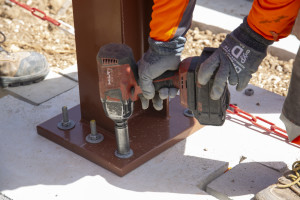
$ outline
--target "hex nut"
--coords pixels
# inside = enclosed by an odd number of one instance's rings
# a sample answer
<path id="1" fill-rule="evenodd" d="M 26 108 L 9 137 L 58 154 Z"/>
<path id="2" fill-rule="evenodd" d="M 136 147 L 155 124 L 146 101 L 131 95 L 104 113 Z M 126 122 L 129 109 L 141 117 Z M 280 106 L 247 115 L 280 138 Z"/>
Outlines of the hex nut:
<path id="1" fill-rule="evenodd" d="M 254 90 L 251 88 L 247 88 L 249 89 L 246 89 L 244 93 L 245 93 L 246 96 L 252 96 L 254 94 Z"/>

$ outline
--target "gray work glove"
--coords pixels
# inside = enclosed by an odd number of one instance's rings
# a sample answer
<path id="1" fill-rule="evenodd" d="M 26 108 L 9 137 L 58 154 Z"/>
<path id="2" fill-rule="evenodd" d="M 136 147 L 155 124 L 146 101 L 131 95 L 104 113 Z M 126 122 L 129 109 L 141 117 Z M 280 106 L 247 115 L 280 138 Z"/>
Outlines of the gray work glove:
<path id="1" fill-rule="evenodd" d="M 273 42 L 264 38 L 260 35 L 252 30 L 249 26 L 247 22 L 247 16 L 241 25 L 228 35 L 217 50 L 205 61 L 201 64 L 198 73 L 198 82 L 204 86 L 210 79 L 212 75 L 216 72 L 213 85 L 211 91 L 210 95 L 211 99 L 216 100 L 220 98 L 223 93 L 227 81 L 232 85 L 237 85 L 235 90 L 240 91 L 245 88 L 252 77 L 251 74 L 256 72 L 260 64 L 265 57 L 268 45 L 272 44 Z"/>
<path id="2" fill-rule="evenodd" d="M 163 110 L 163 100 L 169 98 L 167 97 L 174 98 L 179 90 L 175 88 L 162 88 L 156 93 L 152 80 L 162 75 L 166 70 L 177 70 L 179 66 L 181 53 L 184 48 L 185 41 L 187 40 L 183 37 L 179 37 L 175 38 L 168 42 L 157 41 L 149 37 L 148 40 L 149 44 L 149 48 L 138 63 L 139 84 L 142 90 L 143 94 L 140 98 L 142 103 L 142 108 L 147 109 L 149 105 L 149 100 L 152 99 L 153 107 L 157 110 Z"/>

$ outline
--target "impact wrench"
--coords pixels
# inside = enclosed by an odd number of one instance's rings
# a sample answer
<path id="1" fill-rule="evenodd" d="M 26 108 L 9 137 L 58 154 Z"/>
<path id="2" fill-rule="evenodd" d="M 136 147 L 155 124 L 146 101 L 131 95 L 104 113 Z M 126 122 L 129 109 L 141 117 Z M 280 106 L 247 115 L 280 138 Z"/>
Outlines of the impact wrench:
<path id="1" fill-rule="evenodd" d="M 134 101 L 138 100 L 142 92 L 138 84 L 138 67 L 134 59 L 131 48 L 124 44 L 115 44 L 111 43 L 101 47 L 97 56 L 97 60 L 99 80 L 100 98 L 106 115 L 115 122 L 115 132 L 117 145 L 117 149 L 114 154 L 120 158 L 128 158 L 132 156 L 133 152 L 130 148 L 129 140 L 128 125 L 127 121 L 133 112 L 133 107 Z M 229 104 L 230 94 L 226 85 L 224 92 L 219 100 L 212 100 L 209 95 L 213 82 L 213 78 L 205 85 L 200 85 L 197 81 L 197 74 L 200 64 L 214 52 L 215 48 L 205 48 L 201 56 L 190 57 L 185 59 L 180 63 L 178 71 L 168 71 L 159 77 L 153 80 L 155 92 L 162 88 L 170 88 L 174 87 L 180 89 L 180 101 L 183 106 L 191 111 L 200 124 L 205 125 L 214 125 L 219 126 L 224 123 L 227 109 Z"/>

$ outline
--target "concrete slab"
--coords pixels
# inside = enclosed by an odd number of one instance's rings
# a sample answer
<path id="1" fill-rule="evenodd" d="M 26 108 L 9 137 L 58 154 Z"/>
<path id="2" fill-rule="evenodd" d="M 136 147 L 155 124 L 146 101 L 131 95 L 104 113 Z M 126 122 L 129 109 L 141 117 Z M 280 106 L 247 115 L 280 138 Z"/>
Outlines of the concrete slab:
<path id="1" fill-rule="evenodd" d="M 246 0 L 237 1 L 235 0 L 197 0 L 196 6 L 193 15 L 193 26 L 197 26 L 201 29 L 204 30 L 208 29 L 215 33 L 225 32 L 228 33 L 232 31 L 242 23 L 244 17 L 248 15 L 252 5 L 252 1 Z M 286 38 L 280 40 L 269 47 L 268 51 L 281 59 L 286 60 L 293 59 L 297 53 L 300 43 L 298 39 L 295 36 L 291 35 Z"/>
<path id="2" fill-rule="evenodd" d="M 247 142 L 243 143 L 246 149 L 249 148 L 243 155 L 253 161 L 266 163 L 267 166 L 280 171 L 285 171 L 285 162 L 290 169 L 293 162 L 300 159 L 299 145 L 295 146 L 287 141 L 275 135 L 254 126 L 245 120 L 235 115 L 228 115 L 227 121 L 230 121 L 242 125 L 246 129 L 245 132 L 253 133 L 250 139 L 249 137 L 244 138 Z M 236 92 L 234 87 L 230 86 L 229 88 L 231 92 L 231 103 L 237 103 L 240 108 L 255 116 L 261 117 L 273 123 L 277 126 L 285 130 L 285 127 L 279 118 L 285 97 L 273 93 L 255 86 L 249 84 L 247 88 L 251 88 L 255 91 L 253 96 L 246 96 L 244 93 L 245 90 L 241 92 Z M 271 126 L 261 121 L 257 122 L 265 127 L 269 127 Z M 284 162 L 278 165 L 278 161 L 282 161 Z M 251 148 L 248 144 L 254 145 Z M 255 143 L 250 142 L 250 140 L 254 142 L 255 140 Z"/>
<path id="3" fill-rule="evenodd" d="M 240 108 L 243 109 L 248 110 L 246 111 L 255 115 L 264 114 L 264 115 L 269 114 L 280 113 L 282 108 L 282 105 L 285 99 L 285 97 L 260 88 L 251 84 L 248 84 L 248 85 L 243 91 L 239 92 L 236 91 L 234 86 L 229 85 L 229 89 L 231 94 L 231 98 L 230 103 L 235 104 Z M 252 96 L 249 96 L 245 95 L 245 90 L 246 90 L 251 88 L 254 92 Z M 278 123 L 281 120 L 277 120 Z M 281 122 L 279 125 L 283 125 Z"/>
<path id="4" fill-rule="evenodd" d="M 207 186 L 206 191 L 210 194 L 221 200 L 248 200 L 254 197 L 255 194 L 268 186 L 277 182 L 277 179 L 282 175 L 277 171 L 273 170 L 258 163 L 252 162 L 246 162 L 238 165 L 227 172 L 209 184 Z"/>
<path id="5" fill-rule="evenodd" d="M 33 84 L 25 86 L 7 88 L 5 89 L 10 95 L 14 96 L 34 105 L 38 105 L 54 97 L 75 87 L 78 83 L 67 78 L 52 71 L 51 70 L 44 80 L 38 83 Z"/>
<path id="6" fill-rule="evenodd" d="M 291 169 L 292 163 L 300 158 L 299 146 L 296 147 L 278 137 L 254 126 L 249 122 L 235 115 L 228 114 L 224 125 L 220 127 L 207 126 L 201 129 L 198 133 L 194 134 L 187 138 L 186 153 L 194 152 L 198 157 L 205 158 L 213 158 L 216 160 L 229 162 L 229 166 L 233 167 L 239 164 L 243 157 L 247 158 L 251 161 L 258 161 L 266 167 L 279 173 L 285 170 L 286 165 Z M 281 112 L 281 108 L 284 101 L 284 97 L 270 92 L 252 85 L 248 86 L 254 89 L 254 95 L 250 97 L 245 95 L 243 92 L 236 92 L 234 87 L 230 86 L 231 96 L 231 103 L 237 103 L 240 108 L 256 116 L 258 116 L 275 123 L 278 127 L 285 128 L 279 118 Z M 237 194 L 236 198 L 246 196 L 250 193 L 246 191 Z M 196 143 L 198 146 L 196 150 L 189 144 Z M 260 106 L 255 105 L 260 101 Z M 243 199 L 249 199 L 248 197 Z"/>
<path id="7" fill-rule="evenodd" d="M 22 199 L 77 199 L 79 198 L 98 199 L 105 196 L 114 199 L 128 197 L 134 199 L 216 199 L 197 187 L 200 184 L 204 184 L 223 173 L 227 168 L 227 162 L 216 160 L 212 158 L 203 158 L 196 156 L 192 153 L 184 153 L 187 144 L 197 150 L 198 143 L 189 144 L 184 140 L 125 176 L 121 178 L 81 157 L 42 137 L 36 133 L 36 126 L 61 112 L 61 107 L 65 105 L 71 108 L 79 103 L 78 87 L 67 92 L 56 97 L 38 106 L 34 106 L 10 96 L 6 96 L 0 100 L 1 115 L 0 118 L 0 127 L 4 128 L 0 130 L 1 140 L 3 145 L 0 146 L 0 191 L 4 194 L 15 200 Z"/>
<path id="8" fill-rule="evenodd" d="M 74 81 L 78 82 L 78 71 L 77 64 L 76 64 L 74 65 L 73 65 L 67 68 L 62 70 L 58 68 L 59 69 L 57 69 L 54 71 Z"/>
<path id="9" fill-rule="evenodd" d="M 209 183 L 225 172 L 228 162 L 230 167 L 238 165 L 243 157 L 252 158 L 263 163 L 286 163 L 289 169 L 294 161 L 300 159 L 300 149 L 267 133 L 232 115 L 228 115 L 225 124 L 220 127 L 206 126 L 196 133 L 159 155 L 125 176 L 121 178 L 50 141 L 36 134 L 36 126 L 41 123 L 60 113 L 62 106 L 72 107 L 79 104 L 78 86 L 37 106 L 32 105 L 8 95 L 0 99 L 0 127 L 2 127 L 0 131 L 2 145 L 0 145 L 0 192 L 15 200 L 22 199 L 65 199 L 78 198 L 99 199 L 99 197 L 108 196 L 113 199 L 128 197 L 135 199 L 216 199 L 202 190 Z M 250 85 L 254 90 L 254 95 L 250 97 L 245 96 L 242 92 L 238 93 L 230 86 L 232 101 L 236 103 L 243 109 L 255 115 L 259 115 L 281 126 L 278 119 L 284 98 L 278 95 Z M 241 190 L 235 197 L 242 197 L 249 195 L 249 191 Z M 252 176 L 256 176 L 260 172 L 255 171 Z M 255 105 L 259 100 L 260 106 Z"/>

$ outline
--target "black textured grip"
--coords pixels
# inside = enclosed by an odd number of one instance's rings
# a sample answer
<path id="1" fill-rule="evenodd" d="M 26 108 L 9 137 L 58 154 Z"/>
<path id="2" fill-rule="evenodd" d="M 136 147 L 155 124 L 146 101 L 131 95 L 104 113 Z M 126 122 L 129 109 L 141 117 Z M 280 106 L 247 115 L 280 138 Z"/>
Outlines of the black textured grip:
<path id="1" fill-rule="evenodd" d="M 163 73 L 163 74 L 153 80 L 156 81 L 160 81 L 158 80 L 169 78 L 175 76 L 178 71 L 179 70 L 173 71 L 169 70 Z"/>
<path id="2" fill-rule="evenodd" d="M 168 70 L 158 77 L 153 80 L 153 84 L 155 88 L 155 91 L 159 91 L 162 88 L 173 88 L 175 87 L 173 81 L 171 80 L 165 80 L 177 75 L 178 74 L 178 70 L 174 71 Z M 131 69 L 138 84 L 139 85 L 138 71 L 138 67 L 136 63 L 130 63 Z"/>
<path id="3" fill-rule="evenodd" d="M 155 88 L 155 91 L 159 91 L 162 88 L 173 88 L 175 87 L 173 82 L 172 80 L 168 80 L 168 79 L 177 75 L 178 73 L 178 71 L 171 71 L 169 70 L 165 72 L 160 76 L 158 77 L 153 80 L 153 84 Z"/>
<path id="4" fill-rule="evenodd" d="M 227 84 L 226 85 L 223 93 L 220 99 L 216 100 L 212 100 L 210 97 L 210 93 L 214 80 L 215 73 L 206 85 L 195 85 L 194 92 L 194 96 L 190 97 L 190 99 L 196 99 L 196 103 L 192 103 L 189 107 L 192 111 L 195 117 L 199 122 L 200 124 L 205 125 L 209 125 L 220 126 L 224 123 L 226 115 L 226 110 L 228 107 L 230 99 L 230 95 Z M 206 60 L 216 49 L 212 48 L 205 48 L 201 55 L 198 59 L 198 66 Z M 197 81 L 197 74 L 194 70 L 194 80 Z"/>

